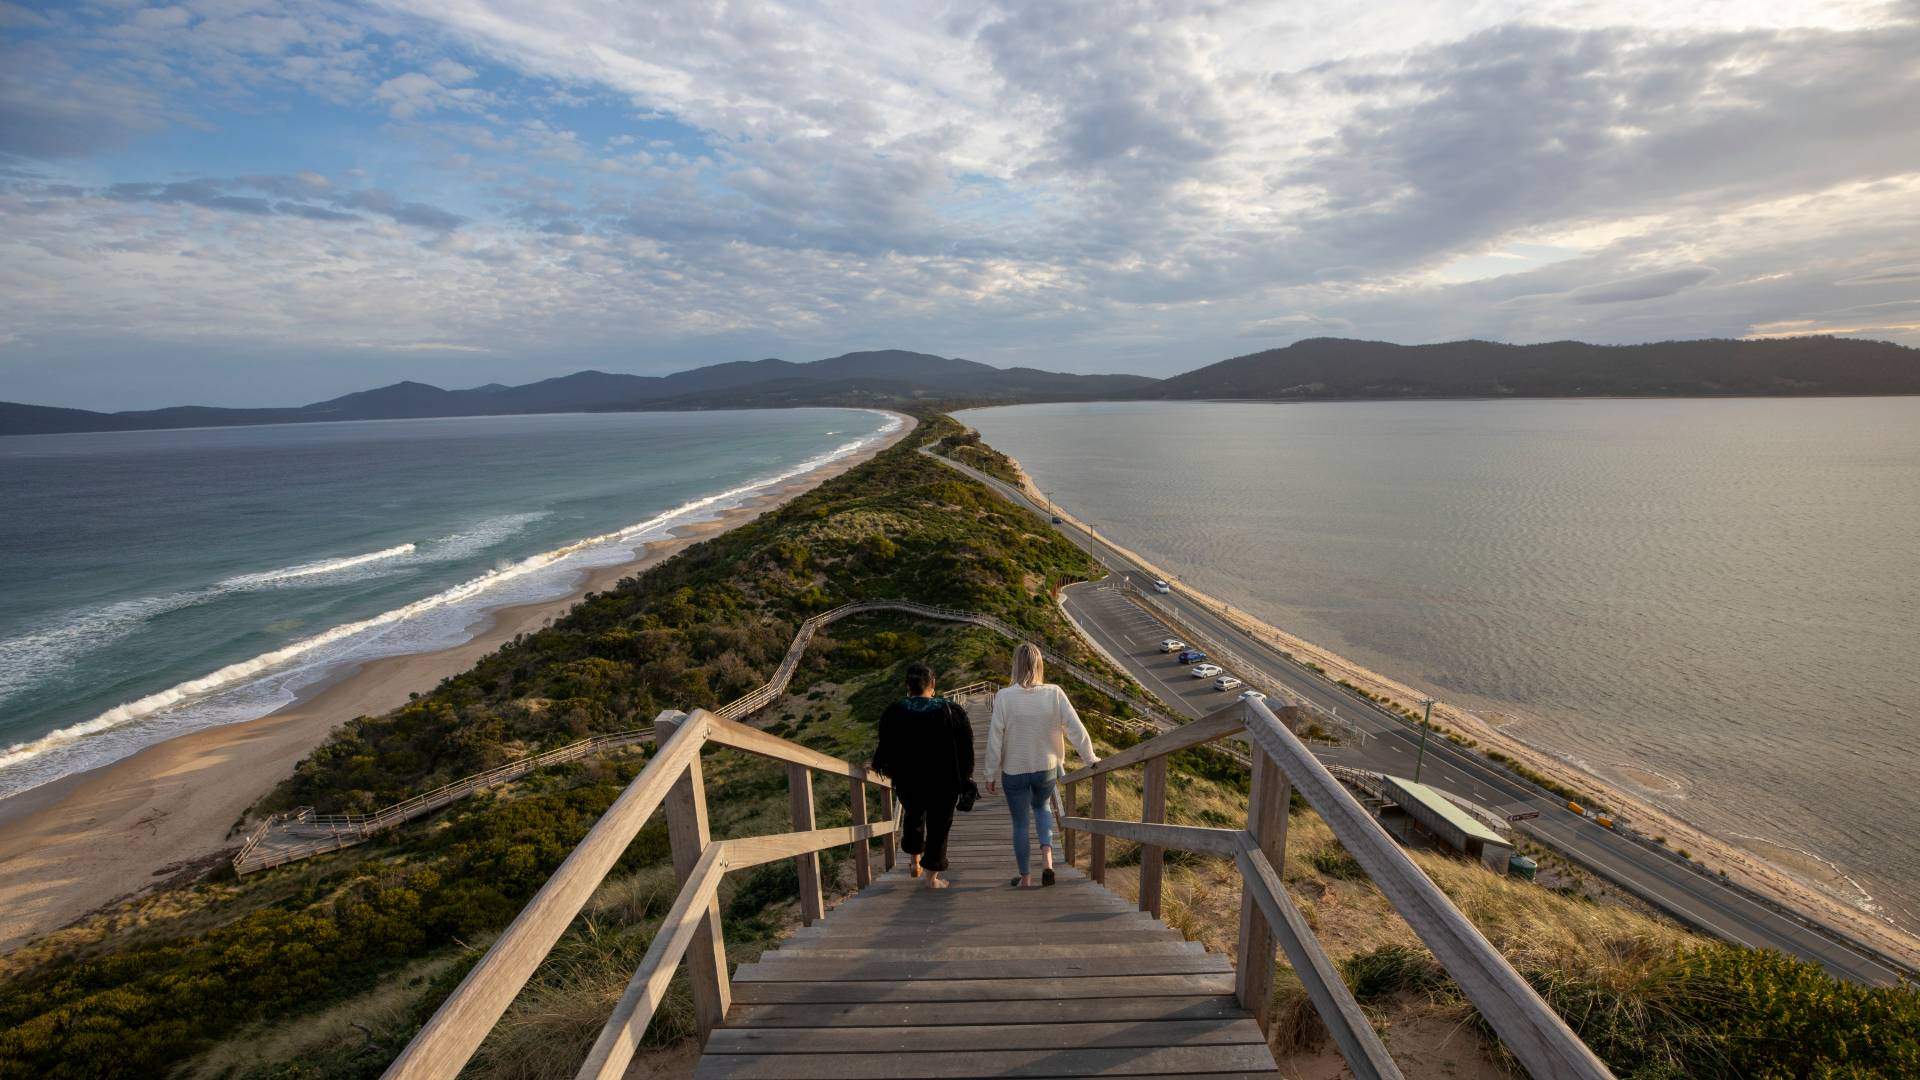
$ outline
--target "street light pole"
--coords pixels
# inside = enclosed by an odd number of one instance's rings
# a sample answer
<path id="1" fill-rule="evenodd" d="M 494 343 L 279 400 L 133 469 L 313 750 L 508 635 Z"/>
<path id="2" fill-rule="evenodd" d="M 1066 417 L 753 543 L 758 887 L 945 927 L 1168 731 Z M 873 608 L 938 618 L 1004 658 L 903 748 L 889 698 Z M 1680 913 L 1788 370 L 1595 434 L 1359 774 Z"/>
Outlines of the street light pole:
<path id="1" fill-rule="evenodd" d="M 1431 710 L 1434 700 L 1430 698 L 1423 698 L 1422 703 L 1425 710 L 1421 727 L 1421 734 L 1415 772 L 1413 779 L 1416 783 L 1420 780 L 1427 740 L 1428 731 L 1430 727 Z"/>

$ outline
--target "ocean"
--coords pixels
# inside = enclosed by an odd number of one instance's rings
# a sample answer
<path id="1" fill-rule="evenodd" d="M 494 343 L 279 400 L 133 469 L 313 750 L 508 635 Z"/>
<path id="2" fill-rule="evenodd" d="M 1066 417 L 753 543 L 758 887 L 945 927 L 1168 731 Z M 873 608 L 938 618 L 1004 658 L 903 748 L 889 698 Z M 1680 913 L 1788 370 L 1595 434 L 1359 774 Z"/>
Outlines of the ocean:
<path id="1" fill-rule="evenodd" d="M 1911 930 L 1920 930 L 1920 683 L 1920 398 L 1863 399 L 1466 401 L 1268 404 L 1144 403 L 1013 406 L 961 414 L 1075 515 L 1201 589 L 1319 645 L 1475 711 L 1532 745 L 1560 756 Z"/>
<path id="2" fill-rule="evenodd" d="M 491 609 L 564 597 L 594 568 L 617 564 L 676 527 L 709 520 L 769 487 L 860 448 L 897 427 L 898 419 L 868 410 L 805 409 L 743 412 L 581 414 L 313 424 L 0 438 L 0 746 L 0 798 L 112 760 L 179 733 L 263 716 L 351 664 L 460 645 Z"/>

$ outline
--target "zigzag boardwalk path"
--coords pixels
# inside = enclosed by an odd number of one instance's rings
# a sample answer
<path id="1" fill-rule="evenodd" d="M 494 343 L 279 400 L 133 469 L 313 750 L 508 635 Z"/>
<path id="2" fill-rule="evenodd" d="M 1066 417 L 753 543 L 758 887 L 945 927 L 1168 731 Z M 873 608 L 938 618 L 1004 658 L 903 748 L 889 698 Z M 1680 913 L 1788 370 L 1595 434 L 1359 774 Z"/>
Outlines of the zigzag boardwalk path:
<path id="1" fill-rule="evenodd" d="M 1258 1025 L 1236 1001 L 1232 966 L 1062 863 L 1055 888 L 1013 890 L 1009 812 L 1003 795 L 983 796 L 972 812 L 957 815 L 950 852 L 952 888 L 932 892 L 907 874 L 907 860 L 759 961 L 737 969 L 726 1023 L 712 1032 L 696 1074 L 698 1078 L 907 1078 L 1125 1076 L 1224 1077 L 1278 1073 Z M 976 736 L 976 759 L 983 762 L 990 698 L 968 704 Z"/>

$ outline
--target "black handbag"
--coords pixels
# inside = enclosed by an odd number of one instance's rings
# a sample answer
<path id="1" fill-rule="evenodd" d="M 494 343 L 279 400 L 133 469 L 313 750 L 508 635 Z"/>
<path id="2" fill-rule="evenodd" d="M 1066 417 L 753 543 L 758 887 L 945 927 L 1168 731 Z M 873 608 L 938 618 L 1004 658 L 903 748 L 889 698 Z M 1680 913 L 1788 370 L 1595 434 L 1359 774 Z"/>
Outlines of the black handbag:
<path id="1" fill-rule="evenodd" d="M 970 776 L 958 776 L 959 788 L 955 808 L 958 812 L 969 812 L 974 808 L 980 796 L 979 788 Z M 960 706 L 956 703 L 949 701 L 949 708 L 958 710 Z M 958 773 L 957 762 L 956 763 L 956 773 Z"/>

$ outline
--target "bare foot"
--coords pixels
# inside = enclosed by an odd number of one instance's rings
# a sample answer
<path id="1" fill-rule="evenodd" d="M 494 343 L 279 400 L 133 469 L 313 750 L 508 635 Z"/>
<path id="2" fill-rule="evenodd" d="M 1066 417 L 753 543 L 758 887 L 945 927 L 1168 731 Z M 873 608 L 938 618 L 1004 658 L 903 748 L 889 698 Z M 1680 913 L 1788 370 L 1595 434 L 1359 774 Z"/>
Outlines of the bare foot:
<path id="1" fill-rule="evenodd" d="M 937 874 L 930 874 L 925 886 L 928 889 L 945 889 L 950 887 L 950 882 L 941 879 Z"/>
<path id="2" fill-rule="evenodd" d="M 909 855 L 909 868 L 910 876 L 916 878 L 920 877 L 922 873 L 922 869 L 917 855 Z"/>

